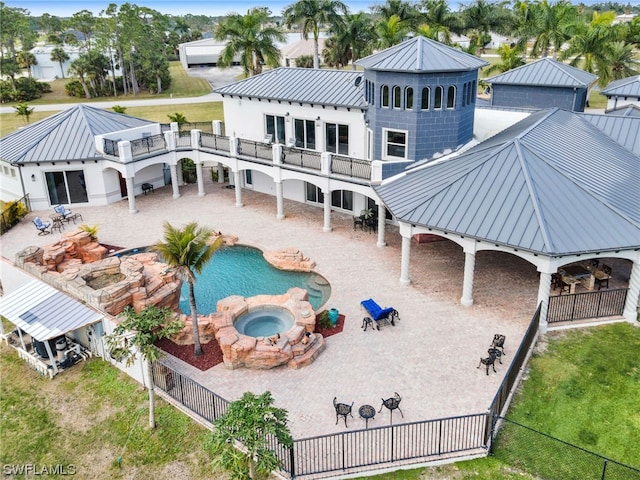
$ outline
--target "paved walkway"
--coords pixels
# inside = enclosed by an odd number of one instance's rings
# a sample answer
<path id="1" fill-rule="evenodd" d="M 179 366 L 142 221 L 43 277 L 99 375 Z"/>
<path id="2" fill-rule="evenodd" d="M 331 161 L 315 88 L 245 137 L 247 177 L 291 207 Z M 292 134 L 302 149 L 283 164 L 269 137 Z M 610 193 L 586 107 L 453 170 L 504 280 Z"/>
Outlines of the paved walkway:
<path id="1" fill-rule="evenodd" d="M 354 404 L 354 419 L 349 418 L 349 429 L 364 427 L 364 421 L 356 417 L 358 407 L 365 403 L 380 408 L 381 400 L 399 392 L 405 422 L 449 416 L 485 412 L 491 401 L 535 309 L 537 278 L 535 268 L 514 256 L 493 252 L 481 252 L 476 261 L 475 305 L 469 308 L 460 305 L 464 259 L 461 249 L 447 240 L 413 246 L 411 261 L 412 286 L 400 286 L 400 237 L 395 227 L 388 228 L 387 248 L 376 247 L 376 235 L 353 230 L 351 216 L 338 213 L 332 215 L 334 231 L 323 233 L 322 209 L 285 200 L 285 220 L 277 221 L 275 197 L 244 190 L 244 208 L 235 208 L 235 192 L 208 181 L 205 186 L 206 196 L 198 197 L 196 186 L 181 187 L 181 198 L 172 199 L 170 187 L 158 189 L 153 194 L 136 197 L 139 214 L 129 215 L 127 200 L 103 207 L 73 208 L 82 214 L 86 223 L 99 225 L 100 242 L 125 247 L 149 245 L 161 239 L 163 221 L 181 225 L 192 219 L 224 233 L 237 235 L 241 242 L 269 249 L 296 247 L 317 263 L 317 271 L 328 279 L 333 289 L 327 307 L 337 307 L 346 317 L 344 332 L 327 339 L 326 349 L 312 365 L 295 371 L 284 367 L 268 371 L 226 370 L 221 364 L 203 373 L 173 358 L 172 363 L 201 383 L 229 400 L 234 400 L 247 390 L 257 393 L 270 389 L 278 406 L 288 409 L 291 429 L 295 439 L 345 430 L 344 423 L 336 425 L 332 399 Z M 60 233 L 38 237 L 31 220 L 36 214 L 48 218 L 49 210 L 32 213 L 2 238 L 1 253 L 9 259 L 28 245 L 42 245 L 59 239 Z M 358 302 L 371 296 L 383 306 L 394 306 L 402 316 L 397 326 L 365 331 L 360 328 L 363 315 Z M 493 333 L 505 333 L 507 356 L 490 377 L 477 368 L 480 356 L 485 356 Z M 389 424 L 389 413 L 385 410 L 368 423 L 371 427 Z M 396 411 L 394 423 L 403 420 Z"/>

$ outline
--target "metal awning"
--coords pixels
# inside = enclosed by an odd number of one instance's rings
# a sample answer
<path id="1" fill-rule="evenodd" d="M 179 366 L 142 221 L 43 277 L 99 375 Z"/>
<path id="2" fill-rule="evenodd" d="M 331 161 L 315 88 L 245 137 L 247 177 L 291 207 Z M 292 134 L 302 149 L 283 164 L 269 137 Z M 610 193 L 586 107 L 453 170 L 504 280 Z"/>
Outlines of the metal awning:
<path id="1" fill-rule="evenodd" d="M 42 341 L 58 337 L 66 333 L 97 322 L 103 318 L 103 314 L 95 311 L 52 287 L 38 280 L 33 280 L 14 291 L 0 298 L 0 315 L 5 317 L 16 326 L 37 340 Z"/>

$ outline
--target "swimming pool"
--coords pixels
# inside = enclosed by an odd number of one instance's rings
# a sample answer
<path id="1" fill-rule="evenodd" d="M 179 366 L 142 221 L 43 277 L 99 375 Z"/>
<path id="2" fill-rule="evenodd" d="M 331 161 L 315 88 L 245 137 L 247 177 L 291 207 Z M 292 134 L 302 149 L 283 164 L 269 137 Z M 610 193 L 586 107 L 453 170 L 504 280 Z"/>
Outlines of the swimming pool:
<path id="1" fill-rule="evenodd" d="M 240 245 L 230 247 L 225 246 L 216 251 L 212 259 L 198 276 L 195 285 L 195 294 L 198 313 L 205 315 L 215 311 L 218 300 L 233 295 L 239 295 L 247 297 L 264 294 L 279 295 L 286 293 L 291 287 L 298 287 L 306 289 L 309 295 L 309 301 L 316 311 L 328 300 L 330 293 L 330 284 L 320 275 L 313 272 L 295 272 L 279 270 L 273 267 L 264 259 L 261 251 L 256 248 Z M 184 313 L 189 314 L 190 310 L 188 298 L 188 285 L 185 280 L 182 287 L 179 307 Z"/>

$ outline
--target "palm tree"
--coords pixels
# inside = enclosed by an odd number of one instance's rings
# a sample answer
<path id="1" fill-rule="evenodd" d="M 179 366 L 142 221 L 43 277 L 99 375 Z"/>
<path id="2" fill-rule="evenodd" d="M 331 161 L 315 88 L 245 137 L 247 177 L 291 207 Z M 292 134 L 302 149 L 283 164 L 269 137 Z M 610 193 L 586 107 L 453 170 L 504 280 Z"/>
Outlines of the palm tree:
<path id="1" fill-rule="evenodd" d="M 325 47 L 322 52 L 323 62 L 328 66 L 340 69 L 348 64 L 351 58 L 351 51 L 348 46 L 340 42 L 336 36 L 328 37 L 325 43 Z"/>
<path id="2" fill-rule="evenodd" d="M 385 21 L 389 21 L 394 15 L 400 18 L 401 21 L 410 28 L 414 27 L 418 23 L 419 15 L 419 10 L 412 3 L 402 0 L 386 0 L 385 4 L 373 6 L 371 10 Z"/>
<path id="3" fill-rule="evenodd" d="M 393 15 L 386 21 L 382 20 L 376 25 L 375 29 L 378 36 L 378 48 L 385 49 L 402 42 L 409 31 L 409 26 L 402 21 L 399 16 Z"/>
<path id="4" fill-rule="evenodd" d="M 485 70 L 486 74 L 490 75 L 496 72 L 500 73 L 508 71 L 523 65 L 526 64 L 522 57 L 522 53 L 520 49 L 516 47 L 512 47 L 507 44 L 502 44 L 497 50 L 501 59 L 500 63 L 494 64 L 489 67 Z"/>
<path id="5" fill-rule="evenodd" d="M 34 110 L 34 108 L 33 107 L 29 107 L 28 104 L 27 104 L 23 102 L 16 105 L 14 108 L 16 111 L 16 115 L 21 116 L 22 116 L 26 124 L 30 123 L 29 122 L 30 117 Z"/>
<path id="6" fill-rule="evenodd" d="M 180 112 L 176 112 L 173 114 L 167 114 L 168 119 L 169 118 L 170 122 L 174 122 L 180 124 L 188 123 L 188 121 L 184 114 Z"/>
<path id="7" fill-rule="evenodd" d="M 563 0 L 551 3 L 547 0 L 542 0 L 533 5 L 533 22 L 528 32 L 530 36 L 535 38 L 532 48 L 531 55 L 534 57 L 540 56 L 547 57 L 550 49 L 553 49 L 553 58 L 557 60 L 562 44 L 570 38 L 570 29 L 575 24 L 576 18 L 576 8 L 567 1 Z"/>
<path id="8" fill-rule="evenodd" d="M 211 241 L 212 231 L 207 228 L 198 226 L 197 222 L 190 222 L 182 230 L 164 222 L 164 242 L 159 242 L 153 248 L 169 266 L 177 268 L 180 275 L 188 282 L 189 292 L 189 302 L 191 313 L 194 341 L 194 356 L 201 356 L 203 352 L 200 342 L 194 285 L 196 280 L 195 273 L 200 273 L 204 267 L 211 259 L 214 253 L 222 244 L 223 239 L 220 235 L 215 241 Z"/>
<path id="9" fill-rule="evenodd" d="M 129 306 L 123 312 L 124 318 L 106 338 L 107 347 L 111 355 L 115 358 L 125 360 L 129 367 L 135 360 L 139 353 L 146 363 L 147 375 L 149 382 L 148 388 L 149 394 L 149 428 L 155 428 L 155 406 L 154 385 L 151 365 L 161 357 L 162 353 L 154 344 L 157 340 L 170 337 L 181 331 L 184 327 L 184 323 L 178 320 L 171 320 L 174 315 L 168 308 L 159 308 L 154 305 L 150 305 L 139 313 Z"/>
<path id="10" fill-rule="evenodd" d="M 319 69 L 319 53 L 318 40 L 320 32 L 320 28 L 325 24 L 330 24 L 331 28 L 336 29 L 342 21 L 340 14 L 348 14 L 348 7 L 342 2 L 338 0 L 299 0 L 299 1 L 285 8 L 283 12 L 284 21 L 289 29 L 295 24 L 301 24 L 301 30 L 304 40 L 308 39 L 309 34 L 312 33 L 314 44 L 314 68 Z"/>
<path id="11" fill-rule="evenodd" d="M 606 45 L 605 55 L 606 61 L 602 68 L 598 68 L 599 84 L 602 88 L 613 81 L 640 74 L 640 70 L 635 55 L 633 44 L 628 44 L 622 41 L 610 43 Z"/>
<path id="12" fill-rule="evenodd" d="M 265 26 L 268 22 L 270 14 L 269 10 L 265 8 L 251 8 L 244 16 L 236 14 L 231 15 L 217 25 L 214 32 L 215 39 L 221 41 L 227 41 L 226 47 L 222 51 L 217 64 L 222 67 L 230 67 L 235 59 L 240 54 L 240 62 L 243 67 L 245 76 L 256 75 L 262 72 L 262 64 L 265 63 L 273 68 L 279 66 L 280 60 L 280 52 L 275 42 L 285 42 L 285 36 L 277 27 Z"/>
<path id="13" fill-rule="evenodd" d="M 69 60 L 69 56 L 62 47 L 55 47 L 51 52 L 51 60 L 59 63 L 61 71 L 62 76 L 63 80 L 65 78 L 64 71 L 63 63 L 68 60 Z"/>
<path id="14" fill-rule="evenodd" d="M 344 22 L 333 27 L 334 37 L 336 44 L 343 50 L 348 52 L 352 65 L 352 69 L 355 70 L 355 62 L 371 53 L 376 37 L 374 27 L 370 17 L 362 12 L 355 14 L 346 14 L 344 18 Z"/>
<path id="15" fill-rule="evenodd" d="M 32 75 L 30 67 L 36 65 L 37 65 L 37 61 L 35 57 L 32 53 L 28 51 L 23 50 L 17 53 L 17 61 L 20 67 L 26 69 L 29 77 L 31 79 Z"/>
<path id="16" fill-rule="evenodd" d="M 451 32 L 460 33 L 461 27 L 458 17 L 451 12 L 446 0 L 423 0 L 423 5 L 424 11 L 420 15 L 420 24 L 415 33 L 449 44 L 451 43 Z"/>

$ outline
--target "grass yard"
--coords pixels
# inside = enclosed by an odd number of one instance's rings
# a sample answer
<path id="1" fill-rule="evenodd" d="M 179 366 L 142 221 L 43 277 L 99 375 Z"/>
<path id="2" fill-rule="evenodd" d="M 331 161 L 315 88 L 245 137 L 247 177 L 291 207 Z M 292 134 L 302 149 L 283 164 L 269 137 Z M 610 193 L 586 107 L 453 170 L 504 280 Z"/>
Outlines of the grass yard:
<path id="1" fill-rule="evenodd" d="M 77 365 L 51 380 L 42 377 L 26 365 L 9 346 L 3 345 L 0 350 L 0 368 L 2 380 L 0 387 L 0 464 L 74 465 L 77 479 L 160 478 L 200 479 L 205 478 L 227 478 L 224 473 L 214 471 L 203 449 L 203 444 L 208 431 L 159 398 L 156 411 L 157 429 L 148 430 L 147 394 L 132 379 L 102 360 L 94 359 Z M 54 475 L 47 478 L 59 478 Z"/>

